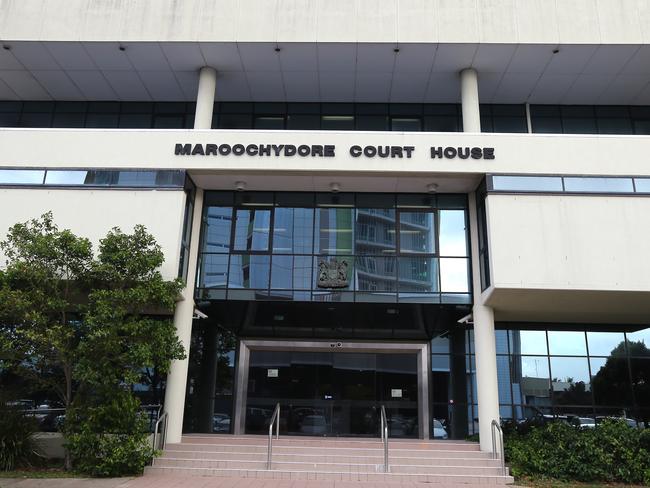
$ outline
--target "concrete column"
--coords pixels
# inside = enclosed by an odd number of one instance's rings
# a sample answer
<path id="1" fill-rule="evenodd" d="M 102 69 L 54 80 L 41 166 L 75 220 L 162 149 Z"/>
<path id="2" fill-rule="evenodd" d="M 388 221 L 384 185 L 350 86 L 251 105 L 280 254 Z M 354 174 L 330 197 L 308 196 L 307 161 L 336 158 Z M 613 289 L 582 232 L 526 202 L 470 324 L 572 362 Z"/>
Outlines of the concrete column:
<path id="1" fill-rule="evenodd" d="M 166 441 L 173 443 L 180 442 L 182 433 L 187 379 L 194 307 L 193 295 L 195 286 L 201 224 L 201 219 L 203 204 L 203 189 L 197 189 L 193 208 L 191 237 L 188 260 L 188 267 L 186 287 L 181 292 L 182 296 L 181 300 L 177 302 L 174 317 L 174 323 L 178 337 L 184 348 L 186 355 L 185 359 L 173 361 L 167 377 L 164 410 L 169 414 Z"/>
<path id="2" fill-rule="evenodd" d="M 212 120 L 216 86 L 216 70 L 208 66 L 201 68 L 199 75 L 199 81 L 194 124 L 194 129 L 211 129 Z"/>
<path id="3" fill-rule="evenodd" d="M 468 68 L 460 71 L 461 91 L 462 114 L 463 120 L 463 132 L 481 132 L 478 83 L 478 76 L 476 70 L 472 68 Z"/>
<path id="4" fill-rule="evenodd" d="M 476 204 L 476 193 L 469 193 L 469 207 L 470 229 L 472 264 L 472 276 L 474 301 L 473 312 L 477 392 L 480 442 L 481 451 L 492 452 L 491 436 L 491 421 L 500 419 L 498 391 L 494 318 L 493 309 L 483 304 L 481 293 L 481 288 L 478 231 L 478 218 Z"/>

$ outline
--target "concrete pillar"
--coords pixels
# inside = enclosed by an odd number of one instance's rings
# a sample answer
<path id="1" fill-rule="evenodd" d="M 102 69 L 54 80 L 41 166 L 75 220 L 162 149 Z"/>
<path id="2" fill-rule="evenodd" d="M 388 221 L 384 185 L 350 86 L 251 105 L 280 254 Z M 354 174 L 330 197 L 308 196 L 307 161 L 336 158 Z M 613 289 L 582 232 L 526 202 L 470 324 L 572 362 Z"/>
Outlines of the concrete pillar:
<path id="1" fill-rule="evenodd" d="M 195 285 L 199 246 L 199 239 L 202 219 L 203 197 L 203 189 L 197 189 L 193 208 L 191 237 L 188 260 L 188 267 L 186 287 L 181 292 L 182 296 L 181 300 L 177 302 L 174 317 L 174 323 L 178 337 L 184 348 L 186 355 L 185 359 L 173 361 L 170 368 L 167 378 L 164 407 L 164 411 L 169 414 L 166 441 L 173 443 L 180 442 L 182 433 L 187 379 L 194 307 L 193 293 Z"/>
<path id="2" fill-rule="evenodd" d="M 480 444 L 481 451 L 492 452 L 491 433 L 491 421 L 500 419 L 498 391 L 494 316 L 492 307 L 484 306 L 481 295 L 480 262 L 479 253 L 478 230 L 478 218 L 476 204 L 476 193 L 470 193 L 469 199 L 470 234 L 471 242 L 473 294 L 474 298 L 473 312 L 477 392 Z"/>
<path id="3" fill-rule="evenodd" d="M 212 120 L 216 86 L 216 70 L 208 66 L 201 68 L 199 75 L 199 82 L 195 114 L 194 129 L 211 129 Z"/>
<path id="4" fill-rule="evenodd" d="M 462 112 L 463 122 L 463 132 L 481 132 L 478 83 L 478 76 L 476 70 L 472 68 L 468 68 L 460 71 L 461 93 Z"/>

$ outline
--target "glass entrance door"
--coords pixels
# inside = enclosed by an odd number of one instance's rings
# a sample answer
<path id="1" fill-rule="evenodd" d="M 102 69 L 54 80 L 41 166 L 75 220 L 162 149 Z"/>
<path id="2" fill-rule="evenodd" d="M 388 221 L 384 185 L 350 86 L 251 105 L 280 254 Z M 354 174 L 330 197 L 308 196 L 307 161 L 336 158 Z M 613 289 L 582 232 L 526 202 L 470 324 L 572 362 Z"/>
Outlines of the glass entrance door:
<path id="1" fill-rule="evenodd" d="M 280 431 L 285 434 L 294 435 L 342 436 L 377 436 L 379 432 L 379 409 L 382 404 L 386 407 L 391 437 L 418 437 L 418 403 L 417 354 L 334 352 L 252 350 L 250 354 L 249 364 L 245 427 L 246 433 L 267 433 L 270 417 L 277 402 L 281 403 Z"/>

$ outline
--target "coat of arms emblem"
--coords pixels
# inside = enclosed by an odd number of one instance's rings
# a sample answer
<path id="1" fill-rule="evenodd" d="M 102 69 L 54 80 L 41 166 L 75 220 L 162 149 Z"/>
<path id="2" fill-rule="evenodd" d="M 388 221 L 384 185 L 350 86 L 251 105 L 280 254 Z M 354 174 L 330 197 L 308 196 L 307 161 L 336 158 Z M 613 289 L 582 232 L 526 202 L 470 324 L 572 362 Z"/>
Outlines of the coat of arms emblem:
<path id="1" fill-rule="evenodd" d="M 342 288 L 347 287 L 349 283 L 347 275 L 348 265 L 347 261 L 334 259 L 329 261 L 323 259 L 319 263 L 317 286 L 320 288 Z"/>

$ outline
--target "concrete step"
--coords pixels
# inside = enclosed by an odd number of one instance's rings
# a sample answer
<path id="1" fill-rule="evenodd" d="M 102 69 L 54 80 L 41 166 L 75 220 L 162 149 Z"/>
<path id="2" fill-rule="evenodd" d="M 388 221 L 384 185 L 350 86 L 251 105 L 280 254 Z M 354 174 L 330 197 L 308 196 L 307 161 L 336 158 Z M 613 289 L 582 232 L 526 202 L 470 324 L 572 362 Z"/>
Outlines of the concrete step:
<path id="1" fill-rule="evenodd" d="M 351 455 L 343 455 L 338 453 L 324 454 L 319 452 L 309 453 L 300 452 L 284 453 L 273 450 L 273 461 L 283 462 L 281 461 L 340 463 L 363 464 L 383 464 L 383 451 L 372 451 L 366 454 L 362 451 Z M 465 453 L 465 457 L 413 456 L 405 455 L 400 451 L 390 451 L 390 459 L 392 463 L 408 465 L 455 466 L 461 467 L 466 466 L 475 466 L 496 467 L 500 466 L 499 461 L 483 456 L 479 457 L 474 453 Z M 166 449 L 159 459 L 168 458 L 219 460 L 266 461 L 266 450 L 258 452 L 237 451 L 201 450 L 183 450 L 181 445 L 178 449 Z"/>
<path id="2" fill-rule="evenodd" d="M 272 469 L 280 471 L 306 471 L 329 472 L 351 472 L 374 473 L 383 471 L 383 462 L 359 464 L 355 463 L 329 463 L 322 461 L 318 462 L 284 461 L 273 459 Z M 220 469 L 241 469 L 264 470 L 267 465 L 266 461 L 260 460 L 253 461 L 233 460 L 203 460 L 176 458 L 161 458 L 155 461 L 155 466 L 162 467 L 181 467 Z M 456 466 L 408 465 L 400 465 L 393 460 L 389 460 L 390 469 L 392 473 L 407 473 L 442 475 L 457 474 L 461 469 L 464 474 L 473 475 L 484 475 L 499 476 L 501 467 L 469 466 Z"/>
<path id="3" fill-rule="evenodd" d="M 275 469 L 271 470 L 224 468 L 178 467 L 168 467 L 157 465 L 145 468 L 145 475 L 170 476 L 203 476 L 251 478 L 265 479 L 308 480 L 315 480 L 324 481 L 329 480 L 352 481 L 391 482 L 416 482 L 453 484 L 482 484 L 503 485 L 513 483 L 513 478 L 509 476 L 471 475 L 463 473 L 457 474 L 392 473 L 362 472 L 335 472 L 323 471 L 279 470 Z"/>

